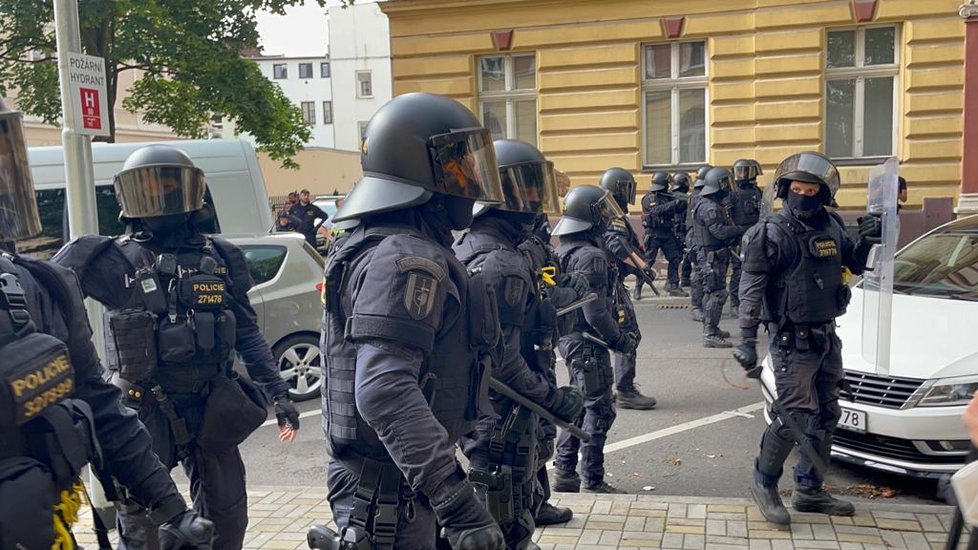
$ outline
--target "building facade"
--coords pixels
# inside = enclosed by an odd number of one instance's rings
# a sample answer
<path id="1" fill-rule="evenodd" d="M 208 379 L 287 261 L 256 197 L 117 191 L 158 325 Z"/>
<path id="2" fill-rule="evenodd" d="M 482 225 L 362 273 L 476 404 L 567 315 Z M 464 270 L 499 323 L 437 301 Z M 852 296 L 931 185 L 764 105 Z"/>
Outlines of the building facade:
<path id="1" fill-rule="evenodd" d="M 311 125 L 312 136 L 305 146 L 331 148 L 335 146 L 334 129 L 334 110 L 331 87 L 332 81 L 332 70 L 331 61 L 328 56 L 316 57 L 256 56 L 251 57 L 259 66 L 263 75 L 281 88 L 283 92 L 302 112 L 304 120 Z"/>
<path id="2" fill-rule="evenodd" d="M 708 0 L 391 0 L 380 5 L 390 20 L 394 94 L 422 91 L 451 95 L 475 111 L 497 137 L 519 138 L 535 143 L 575 184 L 594 183 L 605 169 L 617 165 L 634 172 L 643 188 L 653 170 L 695 169 L 705 163 L 728 166 L 740 157 L 757 158 L 766 170 L 761 183 L 768 184 L 775 167 L 785 156 L 803 150 L 819 150 L 837 159 L 844 184 L 837 198 L 843 207 L 865 206 L 869 169 L 892 155 L 901 161 L 901 173 L 910 181 L 910 205 L 920 205 L 925 197 L 955 197 L 977 191 L 962 187 L 965 26 L 960 0 Z"/>
<path id="3" fill-rule="evenodd" d="M 363 130 L 374 112 L 392 98 L 392 87 L 390 53 L 390 36 L 388 20 L 377 3 L 358 3 L 346 8 L 330 8 L 328 20 L 330 49 L 330 59 L 333 68 L 332 93 L 337 108 L 334 113 L 335 147 L 340 150 L 359 151 Z"/>

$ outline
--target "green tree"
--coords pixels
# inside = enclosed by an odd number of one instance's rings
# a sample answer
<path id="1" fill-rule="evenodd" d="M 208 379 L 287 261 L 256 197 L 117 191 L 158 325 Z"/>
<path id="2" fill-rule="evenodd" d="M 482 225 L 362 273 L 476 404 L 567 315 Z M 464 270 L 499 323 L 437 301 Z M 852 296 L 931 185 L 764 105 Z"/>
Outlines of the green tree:
<path id="1" fill-rule="evenodd" d="M 114 105 L 118 94 L 118 75 L 129 68 L 144 71 L 122 104 L 132 112 L 141 111 L 146 121 L 165 125 L 182 137 L 201 137 L 214 114 L 234 120 L 239 130 L 253 135 L 260 149 L 288 167 L 297 167 L 292 158 L 311 137 L 310 125 L 304 122 L 301 111 L 275 85 L 262 75 L 256 62 L 243 58 L 239 53 L 260 44 L 255 22 L 258 10 L 282 15 L 287 6 L 301 4 L 303 0 L 82 0 L 78 2 L 83 52 L 106 59 L 108 106 Z M 57 124 L 61 114 L 52 0 L 0 0 L 0 95 L 16 88 L 19 108 L 51 124 Z M 115 140 L 114 112 L 109 110 L 110 142 Z M 325 9 L 326 0 L 314 0 Z"/>

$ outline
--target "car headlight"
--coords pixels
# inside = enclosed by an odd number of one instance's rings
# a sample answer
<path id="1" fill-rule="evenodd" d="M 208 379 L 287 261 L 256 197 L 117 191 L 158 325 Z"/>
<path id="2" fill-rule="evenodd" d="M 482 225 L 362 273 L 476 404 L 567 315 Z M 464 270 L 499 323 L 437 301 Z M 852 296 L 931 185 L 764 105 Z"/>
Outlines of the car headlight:
<path id="1" fill-rule="evenodd" d="M 978 376 L 968 376 L 935 380 L 914 406 L 923 407 L 946 406 L 962 406 L 967 404 L 978 389 Z"/>

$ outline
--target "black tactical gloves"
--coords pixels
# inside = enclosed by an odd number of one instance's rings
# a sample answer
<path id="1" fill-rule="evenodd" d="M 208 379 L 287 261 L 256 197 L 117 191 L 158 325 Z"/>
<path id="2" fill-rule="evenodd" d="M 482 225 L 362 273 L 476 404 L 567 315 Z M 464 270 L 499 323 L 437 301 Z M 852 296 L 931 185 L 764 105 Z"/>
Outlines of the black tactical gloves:
<path id="1" fill-rule="evenodd" d="M 871 244 L 876 244 L 882 242 L 882 222 L 881 215 L 876 213 L 870 213 L 865 216 L 858 218 L 858 231 L 863 240 Z"/>
<path id="2" fill-rule="evenodd" d="M 447 539 L 453 550 L 504 550 L 506 546 L 502 531 L 483 504 L 479 502 L 471 485 L 466 481 L 457 485 L 457 489 L 444 501 L 433 506 L 439 524 L 443 526 L 442 535 Z"/>
<path id="3" fill-rule="evenodd" d="M 625 355 L 633 353 L 637 348 L 638 342 L 636 334 L 632 332 L 622 332 L 614 346 L 614 350 Z"/>
<path id="4" fill-rule="evenodd" d="M 747 373 L 747 376 L 751 378 L 758 378 L 761 372 L 761 368 L 758 364 L 757 343 L 756 339 L 745 339 L 733 350 L 733 356 Z"/>
<path id="5" fill-rule="evenodd" d="M 274 409 L 278 425 L 281 427 L 287 426 L 293 430 L 299 430 L 299 412 L 287 394 L 282 394 L 274 398 Z"/>
<path id="6" fill-rule="evenodd" d="M 161 550 L 181 550 L 189 548 L 200 550 L 211 550 L 214 533 L 214 524 L 210 521 L 199 516 L 194 512 L 188 510 L 159 527 L 159 546 Z"/>
<path id="7" fill-rule="evenodd" d="M 563 386 L 552 391 L 546 402 L 545 408 L 558 418 L 567 422 L 575 422 L 584 406 L 583 397 L 579 389 L 573 386 Z"/>
<path id="8" fill-rule="evenodd" d="M 558 280 L 558 286 L 569 288 L 575 291 L 578 299 L 583 298 L 590 290 L 590 286 L 585 276 L 576 272 L 567 273 L 561 274 Z"/>

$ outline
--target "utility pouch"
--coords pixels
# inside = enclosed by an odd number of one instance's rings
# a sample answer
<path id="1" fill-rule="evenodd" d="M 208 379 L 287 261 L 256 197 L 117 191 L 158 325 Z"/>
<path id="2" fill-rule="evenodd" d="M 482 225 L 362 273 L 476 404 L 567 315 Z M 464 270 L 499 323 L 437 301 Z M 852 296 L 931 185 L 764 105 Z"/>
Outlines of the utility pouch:
<path id="1" fill-rule="evenodd" d="M 195 355 L 195 341 L 194 332 L 188 319 L 165 316 L 160 323 L 158 334 L 158 343 L 159 355 L 162 362 L 179 364 L 189 362 Z"/>
<path id="2" fill-rule="evenodd" d="M 228 376 L 218 376 L 211 384 L 211 390 L 206 403 L 197 443 L 201 450 L 217 452 L 226 451 L 237 446 L 262 425 L 267 417 L 267 402 L 260 390 L 249 380 L 243 379 L 233 372 Z"/>
<path id="3" fill-rule="evenodd" d="M 226 307 L 224 302 L 227 291 L 227 283 L 219 277 L 206 274 L 196 274 L 191 276 L 180 279 L 178 295 L 181 302 L 186 308 L 199 312 L 205 311 L 214 312 L 220 311 Z"/>
<path id="4" fill-rule="evenodd" d="M 0 548 L 46 549 L 51 547 L 56 537 L 52 515 L 54 506 L 58 499 L 58 492 L 51 476 L 41 463 L 29 457 L 18 456 L 0 460 Z"/>
<path id="5" fill-rule="evenodd" d="M 204 355 L 210 355 L 215 346 L 215 330 L 216 326 L 214 313 L 207 311 L 199 311 L 194 316 L 194 335 L 196 339 L 197 350 Z"/>
<path id="6" fill-rule="evenodd" d="M 571 360 L 571 367 L 578 385 L 585 396 L 591 398 L 596 398 L 601 396 L 608 388 L 608 382 L 601 371 L 601 365 L 595 361 L 587 359 L 583 360 Z"/>
<path id="7" fill-rule="evenodd" d="M 0 418 L 0 425 L 20 426 L 36 418 L 49 407 L 70 396 L 74 388 L 74 375 L 65 343 L 47 334 L 34 332 L 7 344 L 0 355 Z"/>
<path id="8" fill-rule="evenodd" d="M 156 339 L 156 315 L 150 311 L 141 310 L 124 310 L 107 314 L 107 322 L 110 336 L 106 340 L 107 354 L 110 365 L 125 380 L 136 383 L 149 379 L 154 374 L 157 364 Z"/>
<path id="9" fill-rule="evenodd" d="M 808 352 L 811 348 L 811 339 L 810 341 L 811 333 L 807 327 L 796 327 L 795 332 L 795 349 L 800 352 Z"/>

